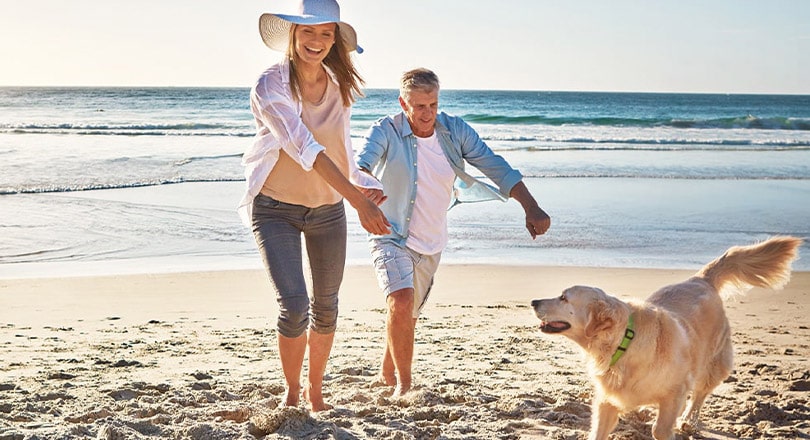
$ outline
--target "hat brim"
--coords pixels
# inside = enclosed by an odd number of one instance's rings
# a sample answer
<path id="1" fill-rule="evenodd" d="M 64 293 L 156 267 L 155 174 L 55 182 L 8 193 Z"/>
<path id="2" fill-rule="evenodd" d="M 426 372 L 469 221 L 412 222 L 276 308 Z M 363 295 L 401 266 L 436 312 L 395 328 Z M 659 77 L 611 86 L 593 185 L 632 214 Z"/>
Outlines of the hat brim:
<path id="1" fill-rule="evenodd" d="M 266 46 L 273 50 L 281 52 L 286 52 L 289 41 L 289 35 L 292 24 L 296 24 L 315 25 L 335 22 L 333 18 L 309 15 L 308 16 L 264 13 L 260 16 L 259 25 L 259 31 L 262 39 Z M 347 23 L 343 22 L 338 22 L 340 29 L 340 33 L 347 48 L 351 51 L 355 50 L 359 53 L 363 53 L 363 49 L 357 44 L 357 36 L 353 27 Z"/>

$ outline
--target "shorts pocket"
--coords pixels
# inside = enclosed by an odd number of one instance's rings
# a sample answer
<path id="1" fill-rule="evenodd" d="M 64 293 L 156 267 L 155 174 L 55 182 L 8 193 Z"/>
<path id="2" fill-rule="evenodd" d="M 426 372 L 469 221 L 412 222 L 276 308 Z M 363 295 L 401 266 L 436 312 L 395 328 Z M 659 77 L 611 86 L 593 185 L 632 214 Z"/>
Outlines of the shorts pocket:
<path id="1" fill-rule="evenodd" d="M 396 282 L 399 277 L 398 273 L 391 273 L 388 266 L 386 263 L 390 259 L 390 255 L 386 255 L 386 252 L 382 252 L 374 258 L 373 262 L 379 287 L 383 290 L 385 290 L 391 285 L 392 281 Z"/>
<path id="2" fill-rule="evenodd" d="M 404 286 L 413 287 L 414 267 L 413 262 L 409 256 L 388 250 L 381 250 L 375 253 L 373 262 L 379 285 L 382 290 L 392 292 L 400 289 Z"/>

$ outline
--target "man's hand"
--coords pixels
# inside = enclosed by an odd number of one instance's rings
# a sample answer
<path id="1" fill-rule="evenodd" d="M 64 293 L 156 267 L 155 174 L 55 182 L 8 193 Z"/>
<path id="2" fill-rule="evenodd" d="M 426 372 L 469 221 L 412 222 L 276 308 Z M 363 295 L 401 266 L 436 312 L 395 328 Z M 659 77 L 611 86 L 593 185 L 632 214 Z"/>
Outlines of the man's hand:
<path id="1" fill-rule="evenodd" d="M 551 225 L 551 220 L 548 214 L 541 209 L 534 198 L 528 190 L 524 183 L 521 181 L 514 186 L 510 192 L 510 196 L 518 201 L 524 209 L 526 216 L 526 227 L 533 240 L 539 235 L 545 234 Z"/>
<path id="2" fill-rule="evenodd" d="M 357 187 L 360 192 L 364 195 L 370 200 L 378 206 L 380 206 L 387 198 L 387 197 L 382 190 L 369 188 Z"/>
<path id="3" fill-rule="evenodd" d="M 539 235 L 543 235 L 550 228 L 551 220 L 547 213 L 546 213 L 538 206 L 535 207 L 526 211 L 526 227 L 534 240 Z"/>

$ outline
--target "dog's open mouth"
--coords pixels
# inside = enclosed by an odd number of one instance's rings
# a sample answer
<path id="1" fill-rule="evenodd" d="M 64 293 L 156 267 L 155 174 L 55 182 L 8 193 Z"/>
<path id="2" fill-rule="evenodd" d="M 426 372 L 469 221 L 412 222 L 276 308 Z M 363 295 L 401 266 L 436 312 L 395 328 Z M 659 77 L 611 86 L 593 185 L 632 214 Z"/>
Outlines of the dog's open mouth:
<path id="1" fill-rule="evenodd" d="M 540 328 L 542 332 L 547 333 L 557 333 L 562 332 L 570 328 L 572 326 L 568 322 L 562 321 L 541 321 Z"/>

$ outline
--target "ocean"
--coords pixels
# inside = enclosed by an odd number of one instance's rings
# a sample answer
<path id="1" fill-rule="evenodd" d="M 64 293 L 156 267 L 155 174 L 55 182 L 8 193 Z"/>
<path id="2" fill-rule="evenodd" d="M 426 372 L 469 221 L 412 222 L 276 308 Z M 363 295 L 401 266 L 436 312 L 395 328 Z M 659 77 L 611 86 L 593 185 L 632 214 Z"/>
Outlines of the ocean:
<path id="1" fill-rule="evenodd" d="M 532 241 L 523 227 L 522 208 L 514 201 L 461 205 L 449 211 L 450 243 L 442 258 L 445 263 L 467 263 L 696 269 L 731 246 L 755 242 L 779 233 L 810 237 L 810 96 L 442 90 L 440 110 L 464 117 L 490 146 L 524 174 L 527 185 L 553 220 L 549 233 Z M 42 88 L 0 87 L 0 277 L 255 268 L 262 267 L 250 231 L 241 224 L 235 210 L 244 185 L 240 159 L 255 133 L 246 88 Z M 371 89 L 353 108 L 352 133 L 355 148 L 374 119 L 398 111 L 397 90 Z M 364 232 L 349 208 L 349 264 L 369 264 Z M 810 271 L 810 256 L 795 262 L 794 269 Z M 808 256 L 809 244 L 800 251 Z"/>

